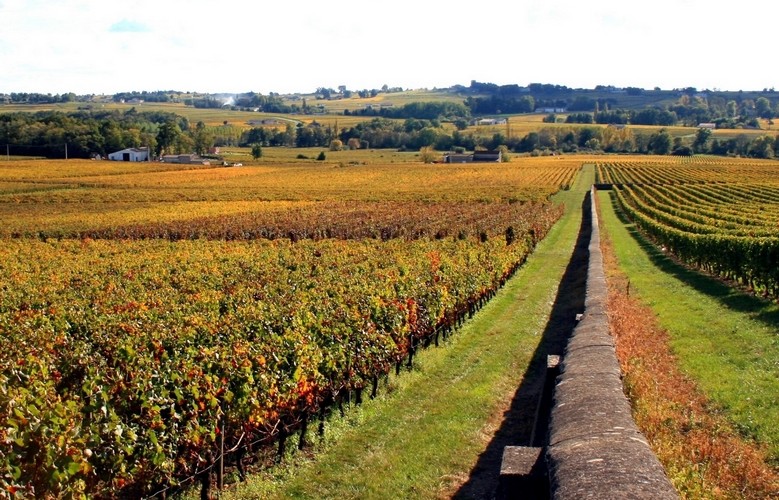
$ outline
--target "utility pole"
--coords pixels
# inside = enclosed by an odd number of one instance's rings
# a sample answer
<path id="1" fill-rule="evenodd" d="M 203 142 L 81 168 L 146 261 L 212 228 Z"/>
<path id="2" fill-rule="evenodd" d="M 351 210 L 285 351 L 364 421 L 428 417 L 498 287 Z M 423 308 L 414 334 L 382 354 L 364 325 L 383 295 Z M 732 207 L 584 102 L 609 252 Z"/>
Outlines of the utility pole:
<path id="1" fill-rule="evenodd" d="M 65 143 L 65 158 L 67 161 L 68 157 L 68 152 L 67 143 Z"/>

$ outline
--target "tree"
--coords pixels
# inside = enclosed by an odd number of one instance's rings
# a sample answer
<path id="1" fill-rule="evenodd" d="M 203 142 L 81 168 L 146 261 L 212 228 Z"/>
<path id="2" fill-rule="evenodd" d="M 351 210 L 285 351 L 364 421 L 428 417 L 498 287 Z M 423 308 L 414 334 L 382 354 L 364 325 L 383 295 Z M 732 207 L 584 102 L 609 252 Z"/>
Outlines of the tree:
<path id="1" fill-rule="evenodd" d="M 105 153 L 109 153 L 123 149 L 129 145 L 136 146 L 133 144 L 127 144 L 124 139 L 123 135 L 118 123 L 112 120 L 104 123 L 101 128 L 101 132 L 104 139 L 104 145 Z"/>
<path id="2" fill-rule="evenodd" d="M 438 135 L 437 130 L 431 127 L 426 127 L 418 132 L 417 137 L 417 141 L 420 147 L 425 146 L 432 146 L 436 142 Z"/>
<path id="3" fill-rule="evenodd" d="M 341 151 L 343 148 L 343 142 L 339 139 L 335 139 L 330 142 L 330 143 L 329 147 L 330 151 Z"/>
<path id="4" fill-rule="evenodd" d="M 295 145 L 296 137 L 296 129 L 292 125 L 288 123 L 285 129 L 285 133 L 279 134 L 279 138 L 281 142 L 281 145 L 289 146 L 291 147 Z"/>
<path id="5" fill-rule="evenodd" d="M 205 154 L 214 144 L 214 135 L 208 131 L 204 122 L 198 121 L 195 128 L 191 133 L 195 153 L 199 155 Z"/>
<path id="6" fill-rule="evenodd" d="M 323 99 L 330 99 L 332 94 L 334 93 L 333 89 L 325 87 L 318 87 L 315 94 Z"/>
<path id="7" fill-rule="evenodd" d="M 538 143 L 542 148 L 555 149 L 557 146 L 558 141 L 554 129 L 548 128 L 544 128 L 538 131 Z"/>
<path id="8" fill-rule="evenodd" d="M 584 146 L 589 149 L 594 150 L 599 150 L 600 148 L 600 142 L 597 138 L 593 137 L 585 142 Z"/>
<path id="9" fill-rule="evenodd" d="M 770 101 L 764 97 L 759 97 L 755 102 L 755 110 L 759 117 L 766 119 L 769 119 L 773 117 L 773 113 Z"/>
<path id="10" fill-rule="evenodd" d="M 178 143 L 182 133 L 177 123 L 169 120 L 162 124 L 159 129 L 156 137 L 157 143 L 157 152 L 160 156 L 171 151 Z"/>
<path id="11" fill-rule="evenodd" d="M 520 152 L 530 152 L 537 148 L 539 144 L 539 134 L 536 132 L 530 132 L 525 136 L 521 139 L 515 148 L 515 151 Z"/>
<path id="12" fill-rule="evenodd" d="M 251 152 L 252 157 L 256 160 L 262 157 L 263 155 L 263 151 L 261 145 L 258 143 L 256 143 L 252 145 Z"/>
<path id="13" fill-rule="evenodd" d="M 499 133 L 495 133 L 489 145 L 489 149 L 495 150 L 501 145 L 505 145 L 507 141 L 506 142 L 506 138 L 503 134 Z"/>
<path id="14" fill-rule="evenodd" d="M 176 142 L 174 146 L 174 151 L 176 154 L 187 153 L 192 152 L 194 148 L 194 144 L 190 136 L 182 133 L 177 138 Z"/>
<path id="15" fill-rule="evenodd" d="M 425 147 L 420 148 L 420 159 L 425 163 L 431 163 L 435 162 L 438 158 L 438 154 L 433 148 L 428 146 L 423 146 Z"/>
<path id="16" fill-rule="evenodd" d="M 579 147 L 587 147 L 586 145 L 588 141 L 594 138 L 597 139 L 599 138 L 599 129 L 592 127 L 584 127 L 579 130 L 578 135 L 578 140 L 577 142 Z"/>
<path id="17" fill-rule="evenodd" d="M 696 134 L 695 140 L 692 145 L 692 148 L 695 153 L 704 153 L 708 151 L 708 141 L 711 135 L 711 130 L 707 128 L 699 128 Z"/>
<path id="18" fill-rule="evenodd" d="M 738 114 L 738 105 L 735 100 L 731 100 L 726 103 L 726 110 L 728 117 L 733 118 L 735 118 Z"/>
<path id="19" fill-rule="evenodd" d="M 648 146 L 650 151 L 659 155 L 667 155 L 671 150 L 673 142 L 670 135 L 666 129 L 662 129 L 650 137 Z"/>
<path id="20" fill-rule="evenodd" d="M 461 131 L 467 129 L 468 125 L 468 120 L 467 120 L 463 118 L 458 118 L 453 121 L 456 128 Z"/>
<path id="21" fill-rule="evenodd" d="M 775 139 L 766 135 L 754 139 L 749 149 L 749 155 L 758 158 L 773 158 L 775 154 L 774 147 Z"/>
<path id="22" fill-rule="evenodd" d="M 353 150 L 359 149 L 360 147 L 360 139 L 356 137 L 351 137 L 353 138 L 348 139 L 347 144 L 348 149 Z"/>
<path id="23" fill-rule="evenodd" d="M 501 152 L 501 162 L 510 162 L 511 160 L 510 152 L 509 147 L 504 144 L 500 144 L 502 145 L 498 146 L 497 150 Z"/>
<path id="24" fill-rule="evenodd" d="M 315 160 L 322 161 L 326 160 L 326 156 L 324 151 L 321 151 Z"/>

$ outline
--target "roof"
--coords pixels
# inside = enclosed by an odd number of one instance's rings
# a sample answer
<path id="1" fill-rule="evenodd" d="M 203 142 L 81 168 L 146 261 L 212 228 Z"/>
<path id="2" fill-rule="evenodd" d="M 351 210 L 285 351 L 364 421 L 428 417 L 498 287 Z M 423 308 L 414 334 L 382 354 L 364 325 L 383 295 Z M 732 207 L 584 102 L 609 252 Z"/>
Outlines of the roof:
<path id="1" fill-rule="evenodd" d="M 462 154 L 452 153 L 454 154 L 449 154 L 445 155 L 449 160 L 451 162 L 468 162 L 472 160 L 473 156 L 472 154 Z"/>
<path id="2" fill-rule="evenodd" d="M 502 154 L 500 151 L 475 151 L 473 155 L 474 161 L 500 161 Z"/>
<path id="3" fill-rule="evenodd" d="M 125 148 L 125 149 L 118 151 L 116 151 L 109 154 L 115 154 L 129 152 L 142 153 L 146 153 L 149 151 L 145 148 Z"/>

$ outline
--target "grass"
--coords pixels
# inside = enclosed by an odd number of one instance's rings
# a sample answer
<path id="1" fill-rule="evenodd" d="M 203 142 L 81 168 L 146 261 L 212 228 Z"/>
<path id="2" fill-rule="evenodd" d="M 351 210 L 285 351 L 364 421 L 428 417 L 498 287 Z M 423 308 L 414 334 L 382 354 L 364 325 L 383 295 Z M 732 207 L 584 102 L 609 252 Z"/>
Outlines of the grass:
<path id="1" fill-rule="evenodd" d="M 766 463 L 766 447 L 742 437 L 728 420 L 727 415 L 710 402 L 693 380 L 682 373 L 669 344 L 669 334 L 659 326 L 652 309 L 642 304 L 635 294 L 629 295 L 627 278 L 617 264 L 609 235 L 604 230 L 601 242 L 609 286 L 608 308 L 611 332 L 615 339 L 616 349 L 622 370 L 625 389 L 633 408 L 633 417 L 665 468 L 667 474 L 682 498 L 706 499 L 733 498 L 767 498 L 779 492 L 779 473 Z M 632 239 L 620 239 L 621 246 L 633 243 Z M 604 194 L 599 201 L 608 200 Z"/>
<path id="2" fill-rule="evenodd" d="M 367 105 L 377 106 L 384 105 L 391 105 L 395 107 L 400 107 L 407 104 L 417 102 L 444 102 L 463 103 L 465 96 L 446 91 L 430 90 L 407 90 L 403 92 L 381 93 L 374 97 L 361 98 L 355 93 L 353 97 L 346 99 L 322 100 L 316 100 L 313 95 L 306 95 L 307 103 L 312 106 L 323 105 L 328 113 L 342 113 L 347 109 L 351 111 L 364 109 Z M 289 101 L 289 103 L 296 102 L 300 105 L 301 101 Z"/>
<path id="3" fill-rule="evenodd" d="M 417 357 L 414 371 L 390 380 L 389 389 L 382 391 L 380 397 L 349 414 L 319 447 L 312 461 L 302 453 L 285 466 L 269 469 L 228 490 L 227 498 L 434 498 L 456 496 L 466 482 L 478 472 L 480 457 L 504 423 L 504 415 L 526 372 L 540 341 L 562 275 L 568 263 L 581 219 L 580 205 L 584 193 L 593 180 L 592 169 L 580 175 L 574 189 L 556 195 L 568 208 L 566 214 L 539 246 L 529 261 L 496 297 L 458 332 L 443 348 L 427 350 Z"/>
<path id="4" fill-rule="evenodd" d="M 668 332 L 670 345 L 683 373 L 695 381 L 705 395 L 733 424 L 745 439 L 753 439 L 767 448 L 770 462 L 775 466 L 779 464 L 779 392 L 779 306 L 745 294 L 721 282 L 680 266 L 638 234 L 633 226 L 620 220 L 607 193 L 600 193 L 604 225 L 614 244 L 619 265 L 629 279 L 630 292 L 639 296 L 642 302 L 654 311 L 660 327 Z"/>

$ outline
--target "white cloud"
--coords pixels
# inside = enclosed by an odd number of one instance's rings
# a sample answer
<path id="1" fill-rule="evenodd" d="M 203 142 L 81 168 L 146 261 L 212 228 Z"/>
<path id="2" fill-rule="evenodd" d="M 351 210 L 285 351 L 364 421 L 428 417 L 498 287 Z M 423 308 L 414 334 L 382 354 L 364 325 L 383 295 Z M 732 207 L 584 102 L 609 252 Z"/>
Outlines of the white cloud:
<path id="1" fill-rule="evenodd" d="M 149 27 L 143 23 L 138 21 L 129 20 L 125 18 L 117 22 L 110 26 L 108 31 L 113 33 L 132 32 L 139 33 L 146 32 L 150 31 Z"/>
<path id="2" fill-rule="evenodd" d="M 427 87 L 467 84 L 473 79 L 503 84 L 541 82 L 588 88 L 598 84 L 669 88 L 686 86 L 753 89 L 774 86 L 764 61 L 771 32 L 756 29 L 779 13 L 779 3 L 756 0 L 742 0 L 736 10 L 701 0 L 656 0 L 651 6 L 616 0 L 520 0 L 513 2 L 485 0 L 461 9 L 451 2 L 403 0 L 378 5 L 346 1 L 333 4 L 303 0 L 294 3 L 190 0 L 137 0 L 119 3 L 96 0 L 1 0 L 0 54 L 4 57 L 0 92 L 21 91 L 96 93 L 135 90 L 172 89 L 210 91 L 312 91 L 318 86 L 345 86 L 354 89 L 388 86 Z"/>

